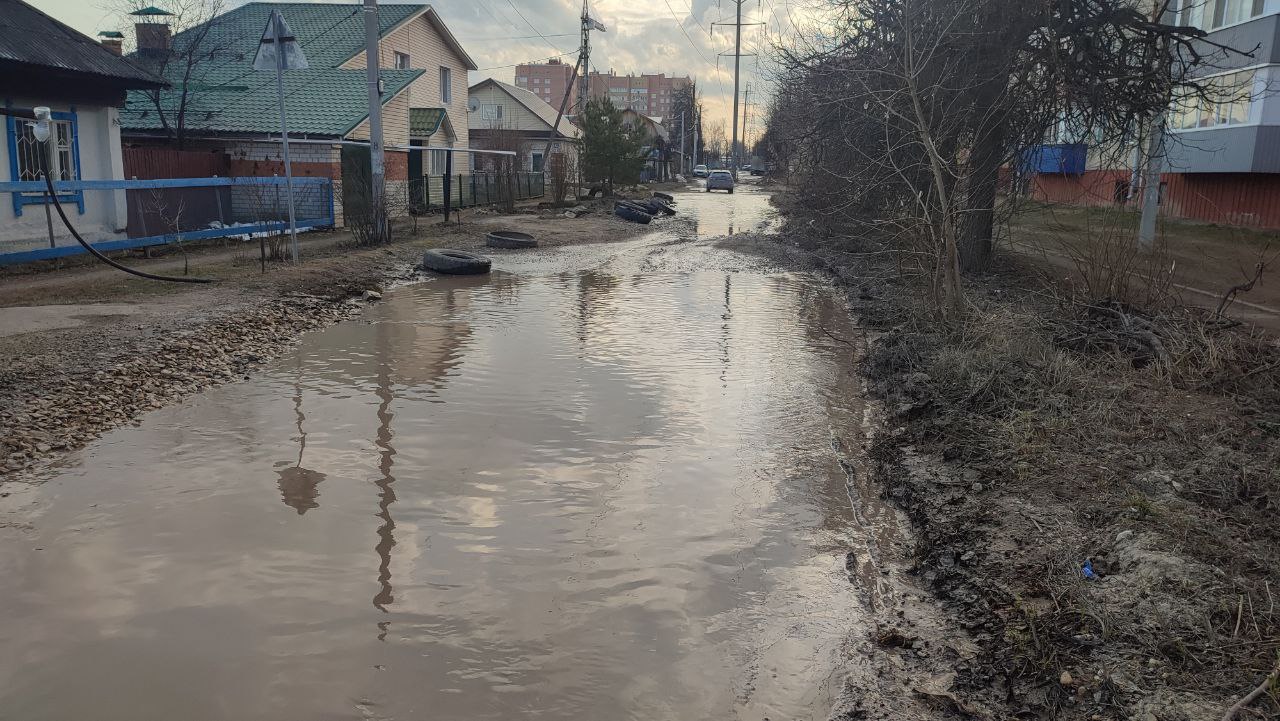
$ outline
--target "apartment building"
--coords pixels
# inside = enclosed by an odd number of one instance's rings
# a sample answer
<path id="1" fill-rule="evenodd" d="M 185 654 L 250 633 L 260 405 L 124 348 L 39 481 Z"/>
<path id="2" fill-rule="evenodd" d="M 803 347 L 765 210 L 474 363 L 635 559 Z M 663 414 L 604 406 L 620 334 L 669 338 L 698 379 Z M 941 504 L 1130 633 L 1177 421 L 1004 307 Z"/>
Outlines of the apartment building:
<path id="1" fill-rule="evenodd" d="M 1166 156 L 1161 178 L 1160 209 L 1163 216 L 1258 228 L 1280 228 L 1280 74 L 1280 0 L 1182 0 L 1175 19 L 1179 24 L 1198 27 L 1208 32 L 1205 42 L 1253 53 L 1229 53 L 1204 72 L 1204 78 L 1219 88 L 1222 101 L 1180 103 L 1166 118 Z M 1134 175 L 1132 167 L 1099 166 L 1100 156 L 1117 157 L 1077 143 L 1040 148 L 1032 182 L 1034 196 L 1047 200 L 1088 205 L 1135 204 L 1140 195 L 1129 191 Z"/>
<path id="2" fill-rule="evenodd" d="M 544 63 L 517 65 L 515 72 L 515 86 L 528 91 L 544 102 L 558 109 L 568 87 L 570 91 L 569 108 L 573 108 L 579 98 L 578 83 L 574 83 L 570 86 L 574 66 L 553 58 Z"/>
<path id="3" fill-rule="evenodd" d="M 616 106 L 626 109 L 631 109 L 646 116 L 662 118 L 670 114 L 674 101 L 674 96 L 678 91 L 691 85 L 693 81 L 688 77 L 669 77 L 664 74 L 618 75 L 611 69 L 608 73 L 592 72 L 590 76 L 590 92 L 592 97 L 608 96 Z"/>

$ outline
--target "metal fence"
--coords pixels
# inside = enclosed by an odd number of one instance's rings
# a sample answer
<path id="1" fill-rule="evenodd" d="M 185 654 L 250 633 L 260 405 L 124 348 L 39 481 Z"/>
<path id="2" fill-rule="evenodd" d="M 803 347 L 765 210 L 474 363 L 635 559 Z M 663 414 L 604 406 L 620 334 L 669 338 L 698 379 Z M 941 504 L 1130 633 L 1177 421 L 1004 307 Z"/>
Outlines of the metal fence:
<path id="1" fill-rule="evenodd" d="M 409 207 L 412 212 L 424 212 L 444 207 L 447 195 L 451 208 L 461 208 L 490 205 L 502 202 L 510 195 L 517 201 L 545 196 L 545 179 L 543 173 L 516 173 L 510 177 L 494 173 L 473 173 L 447 176 L 438 175 L 415 178 L 409 181 Z"/>
<path id="2" fill-rule="evenodd" d="M 219 238 L 249 239 L 262 234 L 275 234 L 287 229 L 288 188 L 283 177 L 211 178 L 65 181 L 53 183 L 60 202 L 76 230 L 99 251 L 106 251 L 155 246 L 185 241 Z M 14 219 L 0 223 L 0 265 L 10 265 L 85 253 L 47 204 L 45 182 L 0 182 L 0 193 L 10 194 Z M 294 198 L 299 229 L 334 226 L 335 220 L 333 185 L 328 178 L 294 177 Z"/>

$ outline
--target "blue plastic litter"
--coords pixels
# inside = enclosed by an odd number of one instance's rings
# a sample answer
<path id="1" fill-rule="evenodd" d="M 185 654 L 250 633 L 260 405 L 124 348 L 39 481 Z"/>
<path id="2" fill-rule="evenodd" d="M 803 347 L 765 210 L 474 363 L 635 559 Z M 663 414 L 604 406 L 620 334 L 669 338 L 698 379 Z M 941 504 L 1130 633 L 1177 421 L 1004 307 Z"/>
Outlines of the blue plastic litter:
<path id="1" fill-rule="evenodd" d="M 1094 573 L 1091 560 L 1086 560 L 1083 565 L 1082 570 L 1083 576 L 1088 580 L 1098 580 L 1098 576 Z"/>

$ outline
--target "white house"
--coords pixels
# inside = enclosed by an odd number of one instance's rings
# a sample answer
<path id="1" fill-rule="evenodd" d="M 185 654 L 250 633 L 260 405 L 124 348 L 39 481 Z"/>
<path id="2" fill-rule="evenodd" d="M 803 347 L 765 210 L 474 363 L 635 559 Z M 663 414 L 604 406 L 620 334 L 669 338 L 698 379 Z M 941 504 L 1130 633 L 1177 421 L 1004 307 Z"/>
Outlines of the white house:
<path id="1" fill-rule="evenodd" d="M 120 136 L 119 109 L 124 105 L 127 90 L 162 87 L 163 82 L 97 42 L 19 0 L 0 0 L 0 101 L 8 108 L 50 107 L 54 120 L 50 169 L 54 180 L 118 180 L 124 178 Z M 0 193 L 0 254 L 48 247 L 50 243 L 44 193 Z M 91 241 L 122 237 L 128 223 L 124 191 L 105 190 L 59 194 L 59 198 L 81 235 Z M 13 182 L 42 181 L 37 145 L 27 120 L 4 115 L 4 138 L 0 146 L 0 178 Z M 75 242 L 55 215 L 53 226 L 54 243 L 61 245 Z"/>

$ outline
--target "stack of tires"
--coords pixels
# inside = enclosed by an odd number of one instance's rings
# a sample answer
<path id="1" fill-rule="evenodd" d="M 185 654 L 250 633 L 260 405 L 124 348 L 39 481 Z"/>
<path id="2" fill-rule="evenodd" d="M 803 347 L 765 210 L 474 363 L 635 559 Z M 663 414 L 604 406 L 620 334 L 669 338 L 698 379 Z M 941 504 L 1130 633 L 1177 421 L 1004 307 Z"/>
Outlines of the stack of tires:
<path id="1" fill-rule="evenodd" d="M 672 205 L 674 201 L 673 196 L 665 193 L 655 192 L 653 197 L 642 201 L 623 200 L 616 203 L 614 211 L 615 215 L 631 222 L 647 224 L 657 215 L 673 215 L 677 212 Z"/>

